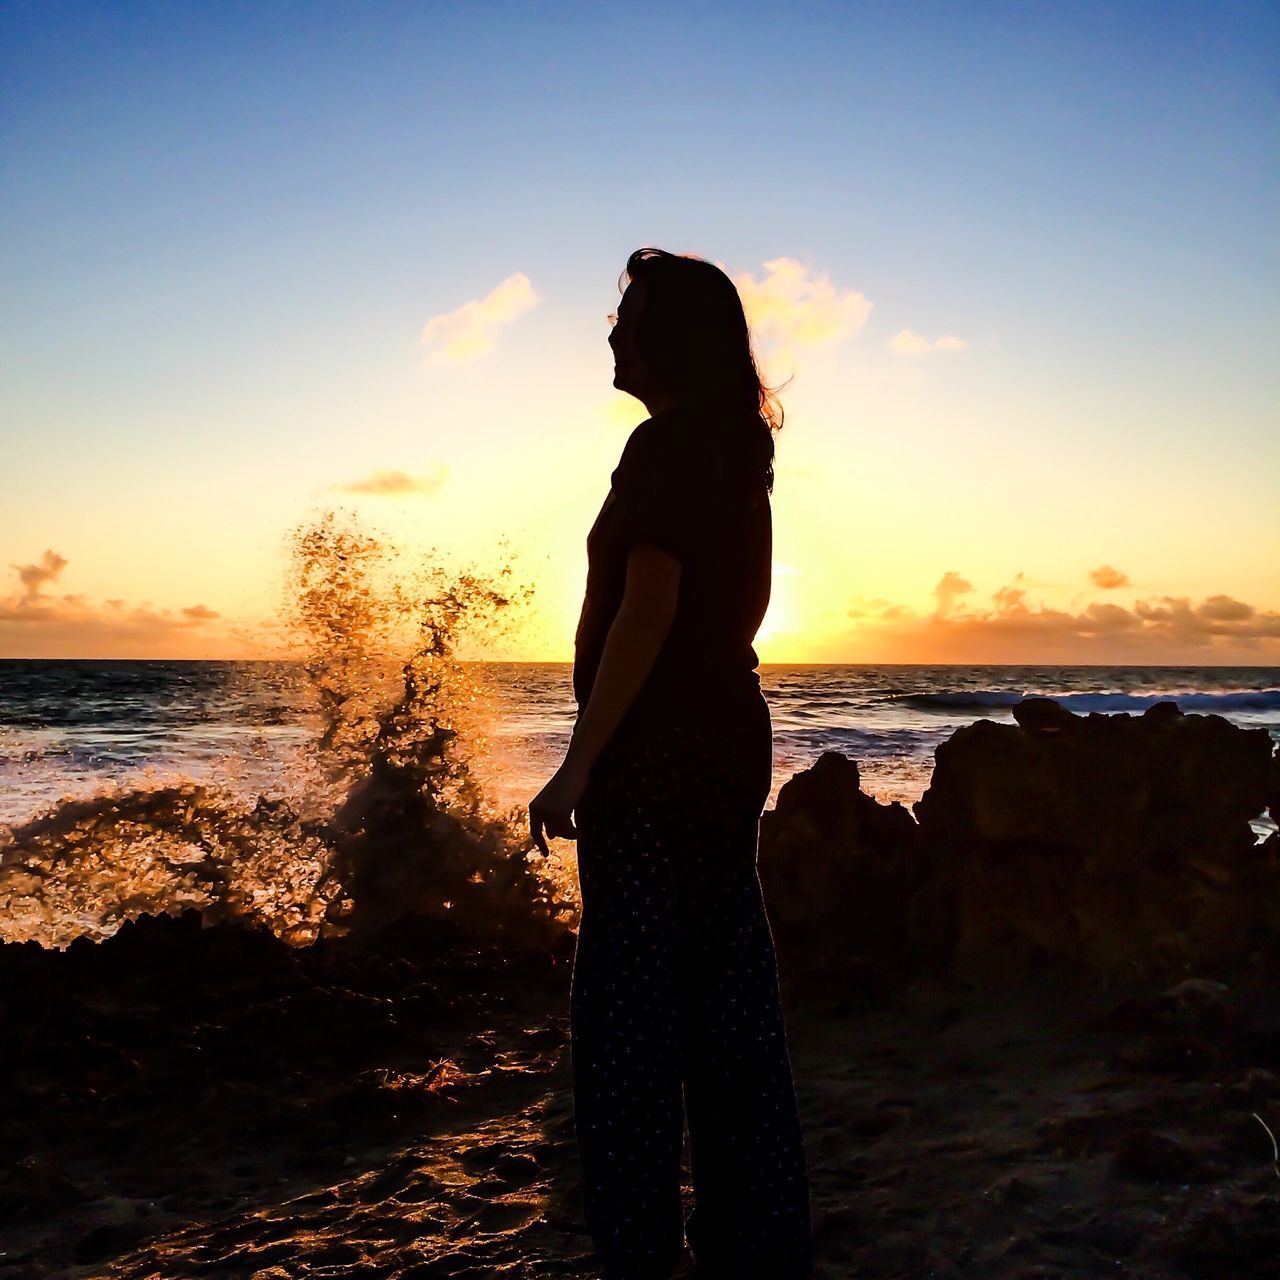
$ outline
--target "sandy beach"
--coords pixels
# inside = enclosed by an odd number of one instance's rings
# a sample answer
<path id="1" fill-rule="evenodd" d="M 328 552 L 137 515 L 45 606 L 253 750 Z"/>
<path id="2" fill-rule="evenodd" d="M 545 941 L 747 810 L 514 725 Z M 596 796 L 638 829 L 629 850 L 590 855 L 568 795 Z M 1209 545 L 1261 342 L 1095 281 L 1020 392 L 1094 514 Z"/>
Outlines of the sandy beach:
<path id="1" fill-rule="evenodd" d="M 441 962 L 438 937 L 416 927 L 396 930 L 373 955 L 301 958 L 228 925 L 204 931 L 195 916 L 141 921 L 100 947 L 89 978 L 85 953 L 5 954 L 5 1034 L 10 1056 L 2 1274 L 17 1277 L 242 1277 L 592 1276 L 590 1243 L 579 1224 L 564 1002 L 566 967 L 478 953 Z M 845 989 L 790 1014 L 793 1057 L 809 1148 L 820 1277 L 1266 1276 L 1280 1274 L 1279 1177 L 1261 1120 L 1280 1121 L 1280 1020 L 1267 987 L 1242 974 L 1237 986 L 1185 982 L 1173 990 L 1034 983 L 994 988 L 930 982 L 887 994 Z"/>

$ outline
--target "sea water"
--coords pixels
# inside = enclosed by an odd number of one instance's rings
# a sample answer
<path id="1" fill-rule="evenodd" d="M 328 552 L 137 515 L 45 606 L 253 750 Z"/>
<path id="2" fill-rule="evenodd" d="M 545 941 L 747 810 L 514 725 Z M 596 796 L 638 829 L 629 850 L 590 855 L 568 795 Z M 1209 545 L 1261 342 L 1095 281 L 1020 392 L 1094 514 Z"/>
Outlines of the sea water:
<path id="1" fill-rule="evenodd" d="M 205 782 L 255 795 L 294 794 L 320 712 L 304 668 L 294 663 L 0 660 L 0 824 L 14 826 L 68 798 L 89 796 L 107 786 L 147 787 L 178 779 Z M 1023 695 L 1051 696 L 1076 713 L 1139 713 L 1159 701 L 1174 701 L 1186 713 L 1217 714 L 1243 727 L 1264 728 L 1280 742 L 1280 667 L 797 665 L 763 665 L 760 684 L 772 711 L 774 739 L 773 801 L 781 784 L 829 750 L 858 760 L 865 790 L 883 800 L 915 801 L 929 785 L 935 747 L 960 727 L 981 718 L 1012 724 L 1012 708 Z M 477 663 L 468 665 L 485 702 L 478 720 L 486 741 L 475 770 L 494 807 L 525 805 L 562 761 L 575 718 L 570 663 Z"/>

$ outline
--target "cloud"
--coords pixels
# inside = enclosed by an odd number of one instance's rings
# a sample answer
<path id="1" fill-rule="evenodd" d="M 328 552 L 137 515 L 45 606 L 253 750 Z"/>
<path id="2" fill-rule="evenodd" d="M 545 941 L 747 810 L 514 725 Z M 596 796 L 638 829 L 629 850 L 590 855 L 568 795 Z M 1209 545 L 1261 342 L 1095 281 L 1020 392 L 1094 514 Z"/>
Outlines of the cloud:
<path id="1" fill-rule="evenodd" d="M 399 470 L 375 470 L 367 476 L 347 482 L 338 486 L 344 492 L 363 495 L 380 495 L 431 494 L 438 490 L 447 477 L 447 468 L 437 462 L 427 473 L 415 476 Z"/>
<path id="2" fill-rule="evenodd" d="M 421 337 L 430 364 L 465 363 L 476 359 L 491 350 L 498 332 L 538 305 L 543 300 L 535 292 L 528 277 L 518 272 L 506 278 L 481 299 L 469 301 L 453 311 L 432 317 L 423 328 Z"/>
<path id="3" fill-rule="evenodd" d="M 1124 572 L 1110 565 L 1104 565 L 1090 571 L 1089 576 L 1094 585 L 1105 590 L 1118 588 L 1130 585 L 1130 580 Z"/>
<path id="4" fill-rule="evenodd" d="M 1167 596 L 1136 600 L 1130 608 L 1108 601 L 1093 601 L 1076 612 L 1028 602 L 1026 586 L 1005 585 L 993 594 L 994 608 L 955 610 L 956 599 L 972 590 L 971 584 L 954 570 L 946 572 L 934 590 L 938 608 L 925 615 L 881 599 L 853 598 L 848 614 L 858 621 L 855 629 L 824 644 L 822 659 L 847 661 L 852 651 L 865 661 L 946 661 L 979 663 L 1082 662 L 1237 662 L 1243 664 L 1280 660 L 1280 612 L 1267 611 L 1225 595 L 1211 595 L 1197 605 L 1190 598 Z"/>
<path id="5" fill-rule="evenodd" d="M 1099 631 L 1127 631 L 1142 626 L 1141 619 L 1127 609 L 1109 602 L 1092 602 L 1086 608 L 1083 615 L 1093 622 Z"/>
<path id="6" fill-rule="evenodd" d="M 1257 613 L 1253 606 L 1224 595 L 1215 595 L 1207 599 L 1196 609 L 1196 613 L 1202 618 L 1210 621 L 1239 622 L 1247 621 Z"/>
<path id="7" fill-rule="evenodd" d="M 913 356 L 939 351 L 960 350 L 968 345 L 966 341 L 952 335 L 943 335 L 931 340 L 905 327 L 888 342 L 889 350 L 898 355 Z"/>
<path id="8" fill-rule="evenodd" d="M 854 618 L 893 619 L 910 613 L 905 608 L 881 597 L 869 598 L 857 596 L 850 601 L 847 611 L 848 616 Z"/>
<path id="9" fill-rule="evenodd" d="M 1012 609 L 1021 605 L 1027 594 L 1027 589 L 1011 585 L 1007 585 L 998 589 L 993 596 L 997 609 L 1002 611 Z"/>
<path id="10" fill-rule="evenodd" d="M 67 559 L 52 550 L 46 550 L 38 562 L 26 565 L 14 565 L 23 588 L 24 599 L 32 600 L 39 598 L 43 586 L 56 580 L 68 563 Z"/>
<path id="11" fill-rule="evenodd" d="M 864 325 L 873 305 L 862 293 L 852 289 L 838 289 L 825 274 L 812 272 L 795 258 L 781 257 L 764 262 L 765 275 L 758 281 L 751 273 L 741 273 L 734 277 L 754 337 L 761 343 L 775 347 L 780 354 L 789 354 L 796 346 L 828 346 L 856 335 Z"/>
<path id="12" fill-rule="evenodd" d="M 117 597 L 97 605 L 82 594 L 49 595 L 40 589 L 59 576 L 69 563 L 66 558 L 48 550 L 36 565 L 14 565 L 21 589 L 0 598 L 0 656 L 149 656 L 158 644 L 180 649 L 193 639 L 203 643 L 202 633 L 207 624 L 219 618 L 219 614 L 201 603 L 176 610 L 156 609 L 148 603 L 134 607 Z"/>
<path id="13" fill-rule="evenodd" d="M 1225 595 L 1213 595 L 1195 607 L 1187 597 L 1161 596 L 1154 604 L 1142 600 L 1135 602 L 1134 611 L 1144 622 L 1162 629 L 1181 640 L 1201 640 L 1216 635 L 1235 635 L 1280 636 L 1280 614 L 1259 611 L 1252 606 Z"/>
<path id="14" fill-rule="evenodd" d="M 938 603 L 938 613 L 943 614 L 948 613 L 955 601 L 961 596 L 973 591 L 973 585 L 955 571 L 947 571 L 933 590 Z"/>

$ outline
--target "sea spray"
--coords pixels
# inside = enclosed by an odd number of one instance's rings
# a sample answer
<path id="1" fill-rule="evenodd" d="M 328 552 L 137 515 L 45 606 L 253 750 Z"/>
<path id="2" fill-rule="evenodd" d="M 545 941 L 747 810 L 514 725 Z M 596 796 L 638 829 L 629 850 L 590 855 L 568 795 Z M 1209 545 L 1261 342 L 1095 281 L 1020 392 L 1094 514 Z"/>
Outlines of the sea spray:
<path id="1" fill-rule="evenodd" d="M 106 937 L 128 917 L 197 907 L 208 922 L 227 920 L 264 926 L 293 945 L 305 945 L 324 935 L 369 933 L 396 916 L 412 911 L 454 920 L 480 937 L 509 937 L 536 944 L 560 937 L 573 914 L 572 891 L 531 863 L 519 811 L 493 811 L 472 767 L 484 753 L 484 691 L 455 657 L 458 638 L 500 630 L 528 589 L 511 589 L 509 565 L 492 576 L 429 567 L 413 574 L 397 568 L 390 550 L 347 518 L 330 513 L 292 537 L 292 592 L 288 618 L 315 701 L 315 732 L 302 767 L 284 780 L 285 795 L 246 797 L 226 788 L 185 780 L 117 789 L 66 801 L 10 830 L 0 830 L 0 939 L 62 947 L 78 936 Z"/>
<path id="2" fill-rule="evenodd" d="M 519 810 L 496 814 L 489 806 L 474 767 L 488 749 L 482 725 L 486 696 L 473 671 L 456 660 L 460 636 L 492 642 L 529 589 L 508 587 L 509 564 L 490 576 L 429 566 L 408 574 L 376 539 L 331 513 L 295 537 L 296 626 L 308 649 L 307 669 L 325 719 L 316 746 L 348 788 L 324 829 L 345 895 L 330 905 L 327 918 L 357 932 L 371 930 L 405 912 L 450 917 L 480 935 L 562 929 L 573 907 L 554 879 L 540 874 L 530 862 Z"/>

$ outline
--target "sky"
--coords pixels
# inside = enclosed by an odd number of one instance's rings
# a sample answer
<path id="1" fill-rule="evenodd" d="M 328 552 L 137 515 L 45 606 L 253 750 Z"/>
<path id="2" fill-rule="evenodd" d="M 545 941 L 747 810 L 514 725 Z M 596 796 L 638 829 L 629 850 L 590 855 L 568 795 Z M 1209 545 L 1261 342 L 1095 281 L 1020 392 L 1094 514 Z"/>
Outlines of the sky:
<path id="1" fill-rule="evenodd" d="M 1012 662 L 1280 664 L 1280 273 L 1277 253 L 1280 11 L 1272 4 L 645 4 L 20 3 L 0 8 L 0 351 L 0 657 L 242 657 L 278 652 L 290 590 L 289 536 L 333 508 L 386 541 L 402 564 L 512 571 L 532 592 L 492 657 L 569 662 L 586 574 L 585 539 L 641 404 L 613 390 L 607 323 L 628 252 L 646 244 L 713 259 L 739 284 L 766 376 L 785 385 L 775 487 L 773 599 L 755 646 L 764 662 Z"/>

